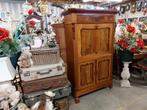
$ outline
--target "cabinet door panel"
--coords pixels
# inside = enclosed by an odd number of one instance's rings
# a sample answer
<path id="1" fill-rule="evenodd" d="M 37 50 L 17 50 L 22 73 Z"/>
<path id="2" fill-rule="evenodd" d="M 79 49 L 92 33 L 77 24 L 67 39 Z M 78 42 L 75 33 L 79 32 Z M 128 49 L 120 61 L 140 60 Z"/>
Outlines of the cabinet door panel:
<path id="1" fill-rule="evenodd" d="M 96 52 L 98 53 L 101 52 L 108 52 L 110 48 L 109 45 L 110 47 L 109 42 L 110 38 L 111 40 L 110 33 L 110 28 L 106 28 L 108 27 L 104 28 L 101 28 L 97 29 L 98 40 L 97 45 L 98 45 L 97 48 Z"/>
<path id="2" fill-rule="evenodd" d="M 83 56 L 91 54 L 94 54 L 96 49 L 96 47 L 95 42 L 96 44 L 97 39 L 95 35 L 96 35 L 96 30 L 94 29 L 82 29 L 81 32 L 81 55 Z"/>
<path id="3" fill-rule="evenodd" d="M 95 85 L 95 62 L 93 61 L 91 62 L 81 63 L 79 67 L 79 85 L 80 89 L 88 88 L 89 87 Z"/>
<path id="4" fill-rule="evenodd" d="M 76 36 L 75 34 L 76 49 L 78 52 L 78 57 L 85 57 L 90 56 L 88 57 L 94 56 L 98 54 L 112 53 L 110 52 L 112 52 L 113 42 L 113 36 L 112 38 L 113 34 L 112 32 L 113 30 L 113 24 L 106 23 L 104 24 L 76 24 L 75 27 L 76 27 L 75 30 Z"/>
<path id="5" fill-rule="evenodd" d="M 97 62 L 97 74 L 96 72 L 97 76 L 97 81 L 103 81 L 111 79 L 112 75 L 112 68 L 111 70 L 112 62 L 111 64 L 112 60 L 111 57 L 106 57 L 99 59 Z"/>

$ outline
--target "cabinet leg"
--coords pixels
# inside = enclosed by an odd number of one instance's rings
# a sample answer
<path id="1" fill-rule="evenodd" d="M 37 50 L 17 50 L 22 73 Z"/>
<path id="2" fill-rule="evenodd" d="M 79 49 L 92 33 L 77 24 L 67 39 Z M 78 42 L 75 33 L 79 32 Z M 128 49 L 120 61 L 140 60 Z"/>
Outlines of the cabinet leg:
<path id="1" fill-rule="evenodd" d="M 109 88 L 112 89 L 112 85 L 109 85 Z"/>
<path id="2" fill-rule="evenodd" d="M 76 96 L 75 101 L 76 104 L 80 103 L 80 101 L 79 97 L 77 97 Z"/>

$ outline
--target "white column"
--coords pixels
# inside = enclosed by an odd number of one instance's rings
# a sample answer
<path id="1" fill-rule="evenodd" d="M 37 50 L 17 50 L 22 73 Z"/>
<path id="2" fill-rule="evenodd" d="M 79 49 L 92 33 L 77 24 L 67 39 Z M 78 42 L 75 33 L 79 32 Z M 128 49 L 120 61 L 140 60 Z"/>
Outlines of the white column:
<path id="1" fill-rule="evenodd" d="M 123 62 L 124 65 L 123 70 L 121 73 L 122 80 L 121 81 L 121 87 L 131 87 L 130 83 L 128 79 L 130 78 L 129 65 L 131 62 Z"/>

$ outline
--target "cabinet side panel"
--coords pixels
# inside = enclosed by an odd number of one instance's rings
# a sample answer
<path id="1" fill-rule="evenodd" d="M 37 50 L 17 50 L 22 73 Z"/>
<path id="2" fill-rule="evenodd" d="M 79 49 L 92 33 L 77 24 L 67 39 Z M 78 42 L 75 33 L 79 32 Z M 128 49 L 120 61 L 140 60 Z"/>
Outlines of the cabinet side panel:
<path id="1" fill-rule="evenodd" d="M 76 83 L 75 78 L 74 63 L 74 50 L 73 52 L 74 48 L 74 43 L 73 45 L 74 39 L 73 40 L 74 36 L 73 25 L 71 24 L 65 24 L 65 33 L 66 47 L 67 61 L 67 72 L 68 78 L 72 84 L 73 87 L 75 87 L 75 81 Z"/>
<path id="2" fill-rule="evenodd" d="M 66 63 L 66 48 L 65 37 L 64 24 L 53 24 L 53 27 L 55 31 L 56 35 L 55 37 L 57 42 L 59 45 L 60 50 L 60 54 L 65 63 Z"/>

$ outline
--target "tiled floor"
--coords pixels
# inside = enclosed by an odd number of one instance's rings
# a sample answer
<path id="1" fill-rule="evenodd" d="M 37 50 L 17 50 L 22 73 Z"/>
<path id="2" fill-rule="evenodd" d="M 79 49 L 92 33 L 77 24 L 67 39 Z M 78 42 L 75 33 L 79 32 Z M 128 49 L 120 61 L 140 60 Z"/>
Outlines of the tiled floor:
<path id="1" fill-rule="evenodd" d="M 80 98 L 80 102 L 81 101 L 79 104 L 75 104 L 73 99 L 71 100 L 70 101 L 70 110 L 147 110 L 147 86 L 136 85 L 132 85 L 132 87 L 130 88 L 121 88 L 119 84 L 119 81 L 114 80 L 113 88 L 111 89 L 107 88 L 103 89 L 97 91 L 84 96 Z"/>

